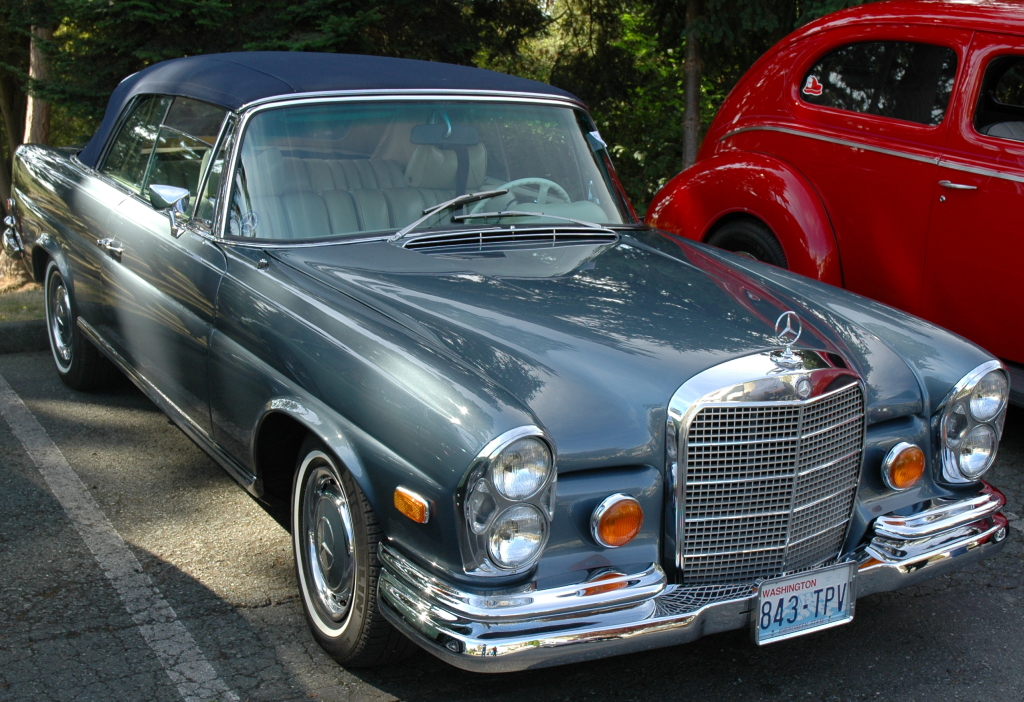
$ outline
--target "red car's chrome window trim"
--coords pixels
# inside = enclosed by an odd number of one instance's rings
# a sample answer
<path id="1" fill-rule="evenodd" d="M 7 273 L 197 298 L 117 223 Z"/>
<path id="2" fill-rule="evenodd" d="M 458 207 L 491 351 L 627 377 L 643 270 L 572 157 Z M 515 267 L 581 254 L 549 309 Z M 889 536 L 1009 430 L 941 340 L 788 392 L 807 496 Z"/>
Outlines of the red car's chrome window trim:
<path id="1" fill-rule="evenodd" d="M 727 133 L 718 140 L 723 141 L 738 134 L 751 131 L 767 131 L 784 133 L 841 145 L 857 149 L 879 153 L 907 159 L 919 162 L 937 165 L 941 159 L 937 157 L 929 157 L 902 151 L 875 146 L 859 142 L 827 136 L 808 131 L 786 127 L 772 126 L 758 126 L 744 127 Z"/>

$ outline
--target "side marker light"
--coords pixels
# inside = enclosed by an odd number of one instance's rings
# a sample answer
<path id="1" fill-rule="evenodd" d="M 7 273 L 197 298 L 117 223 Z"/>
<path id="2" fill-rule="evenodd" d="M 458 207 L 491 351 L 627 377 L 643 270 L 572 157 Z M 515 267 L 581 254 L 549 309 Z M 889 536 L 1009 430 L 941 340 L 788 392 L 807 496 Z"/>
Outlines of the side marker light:
<path id="1" fill-rule="evenodd" d="M 406 488 L 400 486 L 395 489 L 394 496 L 394 505 L 399 512 L 413 521 L 419 523 L 427 523 L 430 515 L 429 502 L 428 500 L 415 492 Z"/>

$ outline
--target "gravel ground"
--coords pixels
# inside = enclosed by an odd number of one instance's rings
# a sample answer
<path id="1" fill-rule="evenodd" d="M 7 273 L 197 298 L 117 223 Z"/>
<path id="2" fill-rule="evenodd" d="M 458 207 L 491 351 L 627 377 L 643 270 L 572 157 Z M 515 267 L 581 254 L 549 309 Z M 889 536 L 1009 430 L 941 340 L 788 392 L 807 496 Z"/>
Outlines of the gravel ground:
<path id="1" fill-rule="evenodd" d="M 41 319 L 45 318 L 45 310 L 44 291 L 40 289 L 28 289 L 18 292 L 6 292 L 0 293 L 0 322 L 14 322 Z"/>
<path id="2" fill-rule="evenodd" d="M 494 676 L 461 672 L 422 652 L 397 667 L 371 671 L 345 671 L 320 651 L 308 633 L 297 595 L 288 533 L 126 380 L 103 393 L 79 394 L 60 384 L 47 353 L 0 356 L 0 374 L 21 398 L 83 482 L 97 504 L 223 682 L 242 700 L 534 700 L 856 700 L 898 698 L 905 700 L 983 700 L 1024 698 L 1024 609 L 1020 601 L 1024 571 L 1021 520 L 1011 522 L 1011 540 L 998 557 L 912 589 L 861 598 L 853 624 L 762 648 L 753 647 L 746 632 L 730 632 L 678 647 L 533 672 Z M 80 534 L 7 423 L 0 420 L 0 700 L 181 700 L 181 695 Z M 1013 408 L 991 481 L 1006 492 L 1011 515 L 1024 514 L 1024 411 Z"/>

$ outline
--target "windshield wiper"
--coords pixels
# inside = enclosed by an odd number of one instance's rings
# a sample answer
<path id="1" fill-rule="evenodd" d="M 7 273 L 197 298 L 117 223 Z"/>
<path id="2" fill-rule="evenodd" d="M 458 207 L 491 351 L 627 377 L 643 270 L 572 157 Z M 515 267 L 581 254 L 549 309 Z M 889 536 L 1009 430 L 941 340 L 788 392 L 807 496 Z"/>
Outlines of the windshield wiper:
<path id="1" fill-rule="evenodd" d="M 568 222 L 595 229 L 610 231 L 606 226 L 592 222 L 542 213 L 510 210 L 501 212 L 489 212 L 475 213 L 453 216 L 452 221 L 461 221 L 469 219 L 494 217 L 495 218 L 500 218 L 508 216 L 524 216 L 545 217 Z"/>
<path id="2" fill-rule="evenodd" d="M 451 199 L 423 211 L 423 216 L 400 230 L 386 241 L 395 242 L 401 239 L 432 216 L 445 210 L 508 193 L 508 189 L 497 189 L 497 190 L 469 193 Z"/>

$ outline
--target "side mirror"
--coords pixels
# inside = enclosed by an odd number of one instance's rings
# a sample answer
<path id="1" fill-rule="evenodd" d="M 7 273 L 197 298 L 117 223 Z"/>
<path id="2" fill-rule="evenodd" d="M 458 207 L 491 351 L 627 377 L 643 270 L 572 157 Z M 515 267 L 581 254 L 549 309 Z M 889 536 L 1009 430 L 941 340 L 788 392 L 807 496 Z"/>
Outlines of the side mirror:
<path id="1" fill-rule="evenodd" d="M 151 203 L 157 210 L 166 211 L 170 222 L 170 234 L 177 239 L 183 231 L 179 226 L 178 219 L 185 220 L 185 211 L 190 193 L 187 189 L 169 185 L 153 184 L 149 186 L 149 198 Z"/>
<path id="2" fill-rule="evenodd" d="M 149 186 L 149 198 L 151 203 L 158 210 L 164 210 L 172 208 L 182 213 L 187 205 L 190 194 L 188 189 L 167 185 L 153 184 Z"/>

